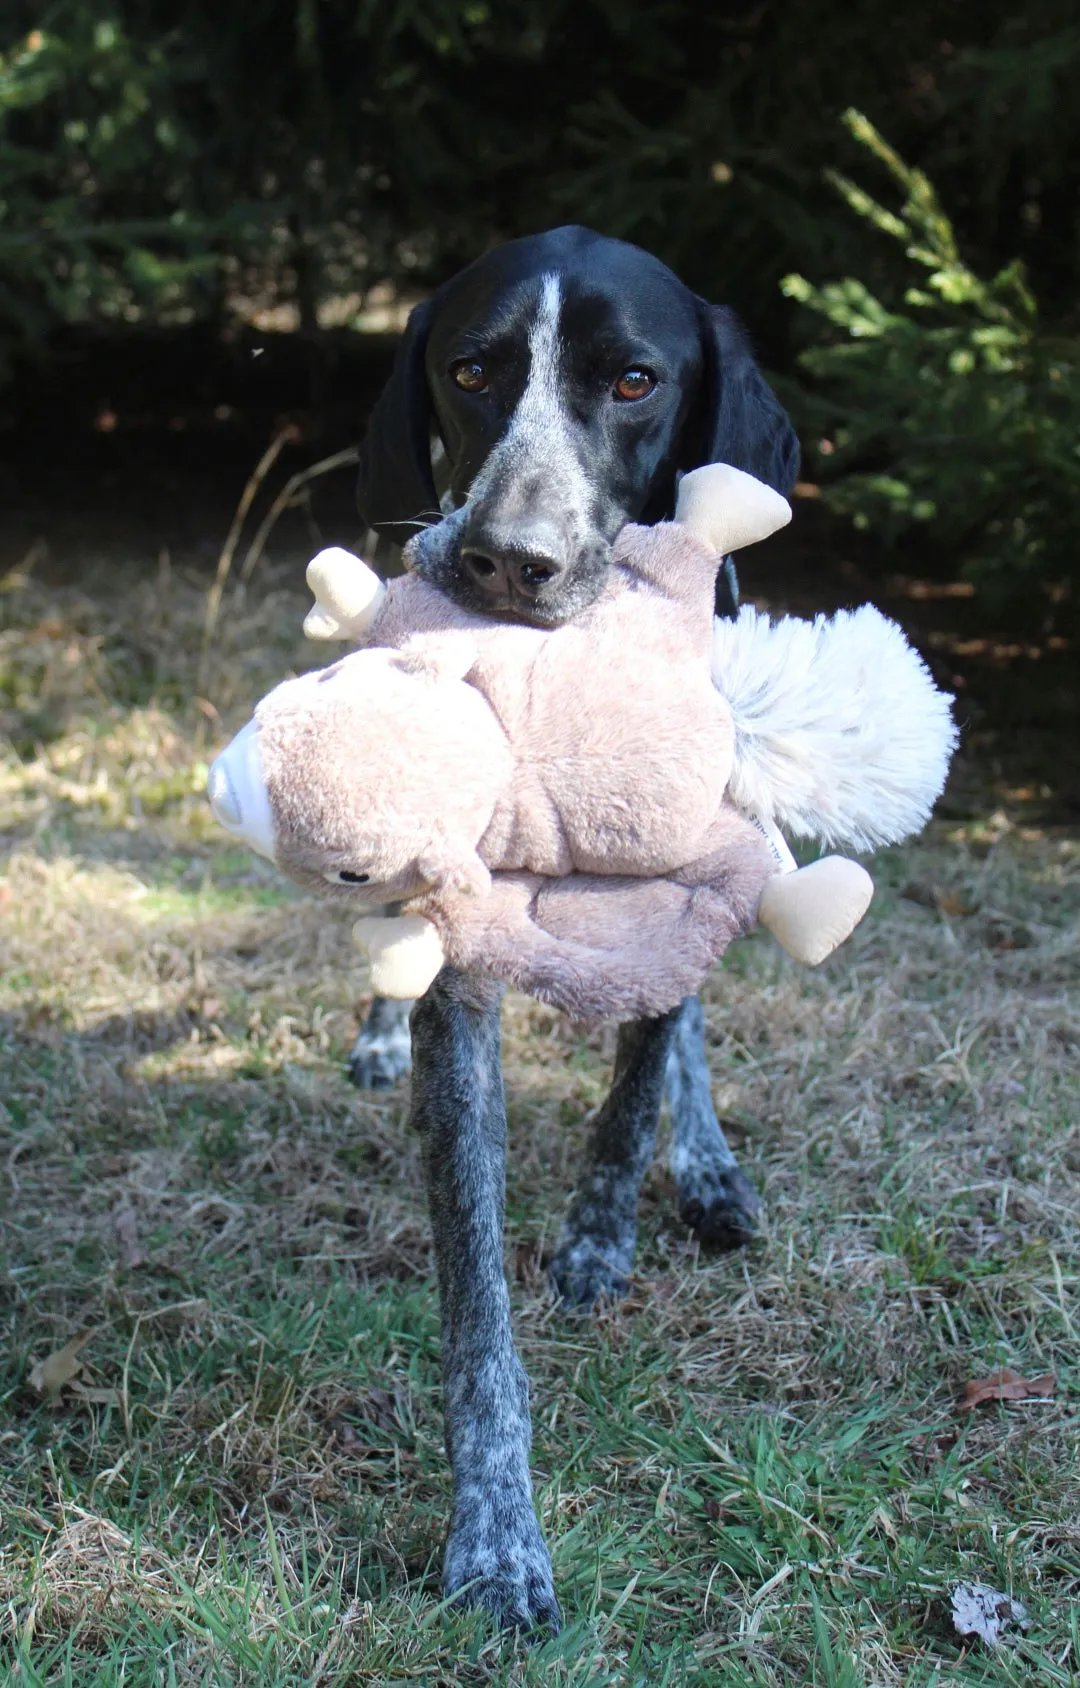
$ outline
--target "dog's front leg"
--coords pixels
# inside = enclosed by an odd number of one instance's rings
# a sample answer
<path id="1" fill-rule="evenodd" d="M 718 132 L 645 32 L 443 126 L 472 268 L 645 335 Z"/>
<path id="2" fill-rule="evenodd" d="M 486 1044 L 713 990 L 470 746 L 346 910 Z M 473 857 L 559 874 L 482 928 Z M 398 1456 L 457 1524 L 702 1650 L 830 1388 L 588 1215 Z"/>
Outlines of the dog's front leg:
<path id="1" fill-rule="evenodd" d="M 665 1085 L 672 1125 L 670 1160 L 681 1218 L 707 1246 L 730 1249 L 750 1242 L 758 1231 L 761 1200 L 747 1176 L 740 1169 L 722 1131 L 713 1105 L 705 1039 L 704 1015 L 700 1001 L 694 996 L 681 1005 L 667 1063 Z"/>
<path id="2" fill-rule="evenodd" d="M 358 1034 L 347 1061 L 348 1076 L 358 1088 L 374 1090 L 390 1088 L 409 1073 L 411 1061 L 410 1026 L 411 1001 L 386 998 L 376 996 L 372 1001 L 368 1017 Z"/>
<path id="3" fill-rule="evenodd" d="M 681 1009 L 668 1014 L 623 1025 L 619 1030 L 612 1089 L 594 1116 L 586 1173 L 571 1203 L 550 1271 L 556 1288 L 567 1303 L 582 1306 L 625 1292 L 632 1265 L 636 1242 L 638 1199 L 642 1181 L 652 1159 L 666 1072 Z"/>
<path id="4" fill-rule="evenodd" d="M 731 1248 L 750 1241 L 756 1233 L 761 1204 L 756 1190 L 739 1167 L 724 1137 L 712 1103 L 701 1003 L 693 996 L 669 1014 L 620 1027 L 612 1089 L 595 1115 L 585 1174 L 570 1206 L 551 1269 L 554 1284 L 566 1303 L 584 1306 L 625 1291 L 635 1254 L 639 1189 L 652 1158 L 662 1097 L 666 1093 L 672 1116 L 671 1168 L 676 1181 L 681 1216 L 705 1244 Z"/>
<path id="5" fill-rule="evenodd" d="M 535 1514 L 529 1466 L 531 1438 L 527 1378 L 513 1346 L 503 1252 L 506 1116 L 501 1073 L 499 985 L 446 967 L 413 1010 L 413 1121 L 421 1135 L 441 1301 L 446 1438 L 453 1476 L 453 1512 L 444 1565 L 444 1591 L 461 1592 L 462 1603 L 488 1608 L 503 1626 L 529 1629 L 560 1624 L 550 1561 Z"/>

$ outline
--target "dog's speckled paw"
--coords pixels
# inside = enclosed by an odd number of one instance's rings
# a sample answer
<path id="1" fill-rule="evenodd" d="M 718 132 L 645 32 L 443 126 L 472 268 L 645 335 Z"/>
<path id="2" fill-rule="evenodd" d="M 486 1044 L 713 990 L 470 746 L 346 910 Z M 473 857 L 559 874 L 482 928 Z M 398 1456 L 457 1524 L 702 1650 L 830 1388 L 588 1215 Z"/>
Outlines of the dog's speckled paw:
<path id="1" fill-rule="evenodd" d="M 506 1515 L 503 1507 L 496 1507 L 485 1528 L 456 1527 L 451 1533 L 446 1552 L 443 1586 L 448 1598 L 461 1591 L 454 1604 L 489 1612 L 502 1630 L 559 1632 L 562 1616 L 554 1590 L 551 1562 L 530 1502 Z"/>
<path id="2" fill-rule="evenodd" d="M 678 1189 L 679 1216 L 705 1246 L 723 1250 L 735 1249 L 753 1241 L 759 1233 L 762 1203 L 760 1195 L 740 1168 L 734 1163 L 712 1167 L 697 1163 Z"/>
<path id="3" fill-rule="evenodd" d="M 585 1310 L 605 1301 L 617 1300 L 626 1294 L 629 1286 L 630 1264 L 614 1258 L 594 1239 L 584 1236 L 570 1243 L 564 1242 L 552 1260 L 549 1270 L 551 1281 L 562 1303 L 567 1307 Z"/>

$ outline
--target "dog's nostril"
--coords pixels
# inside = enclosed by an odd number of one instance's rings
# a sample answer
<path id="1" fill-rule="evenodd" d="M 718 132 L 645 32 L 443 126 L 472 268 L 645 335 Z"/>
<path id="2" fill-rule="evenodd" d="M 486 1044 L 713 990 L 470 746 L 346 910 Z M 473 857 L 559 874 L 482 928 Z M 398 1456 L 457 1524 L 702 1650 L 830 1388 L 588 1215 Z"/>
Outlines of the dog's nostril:
<path id="1" fill-rule="evenodd" d="M 552 579 L 558 571 L 553 566 L 539 563 L 527 563 L 522 565 L 520 572 L 523 583 L 531 587 L 540 587 Z"/>
<path id="2" fill-rule="evenodd" d="M 469 551 L 463 554 L 463 563 L 476 578 L 489 579 L 496 574 L 496 564 L 492 559 L 479 552 Z"/>

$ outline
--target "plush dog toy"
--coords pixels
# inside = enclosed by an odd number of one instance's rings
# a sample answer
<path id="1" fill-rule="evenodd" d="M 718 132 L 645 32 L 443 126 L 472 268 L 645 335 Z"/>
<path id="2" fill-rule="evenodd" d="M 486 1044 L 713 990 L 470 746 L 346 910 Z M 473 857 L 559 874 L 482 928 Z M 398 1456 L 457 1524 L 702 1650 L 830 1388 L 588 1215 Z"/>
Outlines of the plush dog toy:
<path id="1" fill-rule="evenodd" d="M 219 819 L 308 887 L 373 904 L 402 903 L 405 918 L 358 922 L 381 994 L 420 995 L 444 961 L 490 973 L 583 1019 L 662 1013 L 695 989 L 726 946 L 760 920 L 798 960 L 817 963 L 851 932 L 869 904 L 873 883 L 859 864 L 832 855 L 796 870 L 778 828 L 864 849 L 917 831 L 941 789 L 955 737 L 948 704 L 897 627 L 870 607 L 826 621 L 772 623 L 745 608 L 733 624 L 712 619 L 717 558 L 766 536 L 791 518 L 786 500 L 742 472 L 717 464 L 684 477 L 674 523 L 622 531 L 602 597 L 573 624 L 549 630 L 482 620 L 412 574 L 384 585 L 361 561 L 337 550 L 319 554 L 307 571 L 317 601 L 304 626 L 311 636 L 366 642 L 331 668 L 288 681 L 271 693 L 211 769 L 210 796 Z"/>

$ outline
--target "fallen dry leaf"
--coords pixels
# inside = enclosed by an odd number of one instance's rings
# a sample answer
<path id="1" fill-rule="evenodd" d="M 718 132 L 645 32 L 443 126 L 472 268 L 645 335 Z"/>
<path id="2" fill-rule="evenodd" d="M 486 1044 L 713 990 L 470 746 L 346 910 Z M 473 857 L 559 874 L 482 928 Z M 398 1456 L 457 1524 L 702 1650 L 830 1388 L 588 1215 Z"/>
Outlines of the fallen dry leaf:
<path id="1" fill-rule="evenodd" d="M 1053 1395 L 1056 1382 L 1054 1374 L 1045 1374 L 1032 1380 L 1026 1380 L 1020 1374 L 1006 1367 L 998 1370 L 983 1379 L 969 1381 L 965 1386 L 963 1397 L 958 1404 L 960 1410 L 970 1410 L 989 1401 L 1021 1401 L 1034 1398 L 1045 1399 Z"/>
<path id="2" fill-rule="evenodd" d="M 900 895 L 906 900 L 937 911 L 954 918 L 965 918 L 976 912 L 976 906 L 959 893 L 942 890 L 935 886 L 921 882 L 910 882 L 902 888 Z"/>
<path id="3" fill-rule="evenodd" d="M 51 1399 L 57 1395 L 64 1386 L 73 1380 L 82 1368 L 77 1356 L 93 1334 L 93 1330 L 87 1329 L 78 1333 L 60 1350 L 55 1352 L 42 1361 L 36 1361 L 29 1372 L 29 1382 L 35 1390 Z"/>
<path id="4" fill-rule="evenodd" d="M 103 1387 L 88 1387 L 76 1380 L 71 1383 L 71 1393 L 79 1399 L 89 1404 L 103 1405 L 118 1408 L 121 1404 L 121 1393 L 118 1389 Z"/>
<path id="5" fill-rule="evenodd" d="M 985 1584 L 960 1584 L 953 1592 L 951 1601 L 954 1626 L 962 1637 L 978 1636 L 989 1645 L 996 1645 L 1009 1625 L 1014 1624 L 1023 1630 L 1031 1626 L 1025 1606 Z"/>
<path id="6" fill-rule="evenodd" d="M 958 1439 L 959 1432 L 954 1429 L 931 1432 L 913 1437 L 909 1444 L 910 1449 L 917 1459 L 927 1464 L 940 1460 L 954 1447 Z"/>

